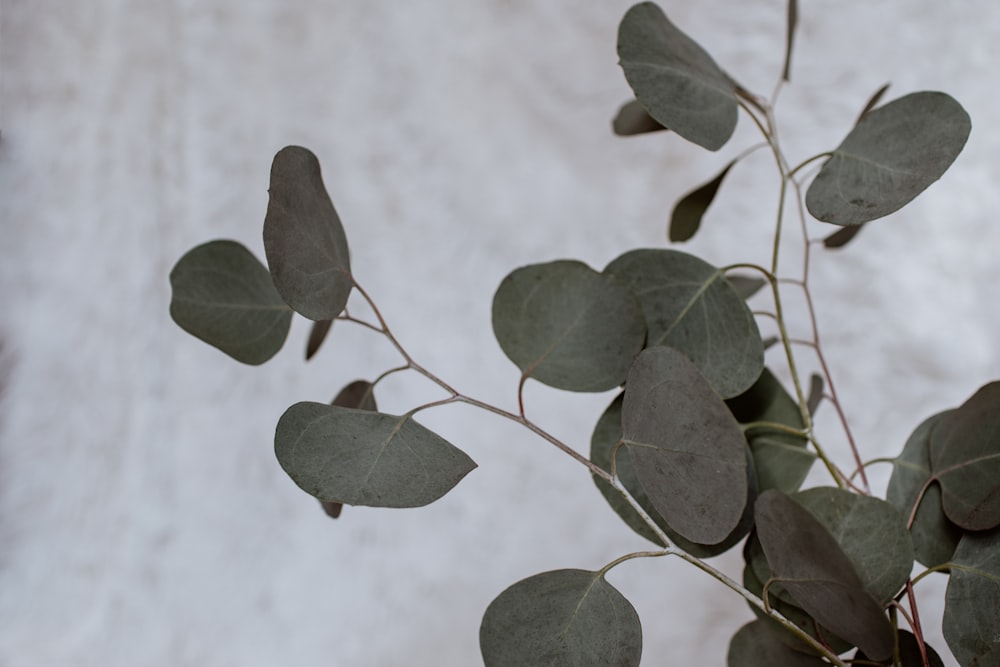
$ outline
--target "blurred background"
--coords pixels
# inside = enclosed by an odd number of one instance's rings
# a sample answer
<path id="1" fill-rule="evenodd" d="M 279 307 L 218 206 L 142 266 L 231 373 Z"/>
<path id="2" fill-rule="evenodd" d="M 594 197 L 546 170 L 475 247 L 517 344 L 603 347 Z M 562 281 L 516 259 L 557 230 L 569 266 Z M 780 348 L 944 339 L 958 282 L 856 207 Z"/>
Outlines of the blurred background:
<path id="1" fill-rule="evenodd" d="M 481 465 L 440 502 L 404 512 L 349 507 L 333 521 L 283 474 L 272 453 L 273 426 L 286 407 L 299 400 L 329 401 L 350 380 L 373 377 L 399 360 L 385 341 L 355 326 L 337 325 L 313 362 L 302 360 L 309 323 L 297 318 L 283 352 L 261 368 L 245 367 L 182 332 L 168 317 L 168 271 L 187 249 L 213 238 L 237 238 L 263 259 L 261 235 L 271 157 L 285 144 L 307 145 L 317 154 L 352 247 L 354 270 L 413 357 L 465 393 L 509 409 L 515 406 L 518 373 L 492 340 L 491 295 L 505 274 L 520 265 L 560 258 L 578 258 L 599 269 L 626 249 L 666 245 L 666 223 L 676 198 L 707 180 L 759 136 L 744 116 L 732 143 L 713 155 L 666 133 L 626 139 L 612 136 L 609 120 L 630 95 L 615 54 L 616 28 L 630 2 L 268 0 L 5 0 L 0 11 L 0 290 L 0 666 L 479 665 L 478 626 L 487 604 L 509 584 L 546 569 L 598 567 L 645 545 L 605 505 L 583 468 L 528 432 L 460 405 L 424 412 L 419 419 L 468 452 Z M 894 456 L 922 418 L 963 401 L 985 382 L 1000 377 L 999 226 L 1000 5 L 993 2 L 821 0 L 802 4 L 791 86 L 782 91 L 777 110 L 784 150 L 793 162 L 837 146 L 874 90 L 891 81 L 887 100 L 918 90 L 946 90 L 967 107 L 974 125 L 966 150 L 943 179 L 903 211 L 869 226 L 845 250 L 815 254 L 812 279 L 826 354 L 864 457 Z M 753 615 L 742 601 L 688 565 L 658 559 L 628 562 L 608 577 L 636 606 L 644 626 L 644 664 L 723 664 L 730 635 Z M 785 4 L 777 0 L 663 1 L 664 11 L 748 89 L 769 97 L 783 63 Z M 759 151 L 731 171 L 698 237 L 684 248 L 718 264 L 768 260 L 778 190 L 771 160 Z M 572 395 L 528 384 L 528 415 L 582 452 L 610 395 Z M 377 388 L 381 409 L 397 413 L 441 396 L 426 381 L 397 376 Z M 940 610 L 946 578 L 936 575 L 918 585 L 927 634 L 941 651 Z M 822 405 L 819 425 L 840 463 L 850 464 L 830 405 Z M 783 273 L 797 278 L 802 242 L 791 229 Z M 739 576 L 739 549 L 715 563 Z M 890 471 L 883 464 L 870 470 L 880 494 Z M 791 318 L 803 314 L 789 290 Z M 803 349 L 803 371 L 816 367 Z"/>

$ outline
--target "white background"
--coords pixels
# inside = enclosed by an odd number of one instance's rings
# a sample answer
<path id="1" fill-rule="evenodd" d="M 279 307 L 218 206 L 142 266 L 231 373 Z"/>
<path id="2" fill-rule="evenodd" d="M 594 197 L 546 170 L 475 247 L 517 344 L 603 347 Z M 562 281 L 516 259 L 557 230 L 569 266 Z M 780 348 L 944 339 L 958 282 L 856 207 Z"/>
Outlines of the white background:
<path id="1" fill-rule="evenodd" d="M 6 0 L 0 10 L 0 220 L 2 239 L 0 334 L 6 390 L 0 402 L 0 665 L 244 666 L 267 665 L 475 665 L 480 614 L 502 588 L 539 571 L 568 567 L 594 569 L 643 545 L 604 505 L 584 469 L 522 429 L 461 406 L 423 413 L 421 420 L 466 450 L 481 466 L 436 505 L 406 512 L 348 508 L 333 522 L 285 476 L 274 459 L 271 440 L 277 416 L 296 400 L 328 400 L 349 380 L 373 376 L 398 361 L 385 343 L 357 328 L 339 324 L 314 362 L 301 360 L 309 324 L 297 319 L 285 349 L 263 368 L 244 367 L 182 332 L 168 318 L 168 271 L 184 251 L 211 238 L 238 238 L 262 258 L 261 230 L 271 156 L 293 142 L 314 149 L 351 241 L 355 271 L 415 358 L 467 393 L 511 409 L 518 375 L 491 338 L 490 299 L 503 275 L 520 265 L 568 256 L 600 268 L 625 249 L 663 245 L 671 204 L 758 138 L 745 116 L 731 145 L 711 155 L 667 133 L 623 140 L 610 134 L 610 118 L 630 94 L 616 62 L 615 29 L 629 2 L 457 2 L 202 0 Z M 803 3 L 791 87 L 782 91 L 778 112 L 785 149 L 793 162 L 837 145 L 874 89 L 891 80 L 889 99 L 920 89 L 947 90 L 974 119 L 970 143 L 949 174 L 902 213 L 868 227 L 846 250 L 815 256 L 813 280 L 825 345 L 842 400 L 866 458 L 894 454 L 923 417 L 959 403 L 1000 373 L 1000 276 L 998 84 L 1000 8 L 993 0 L 822 1 Z M 688 565 L 659 559 L 628 562 L 609 577 L 636 605 L 644 624 L 644 664 L 723 664 L 729 636 L 752 615 L 743 602 Z M 776 0 L 669 1 L 664 9 L 747 88 L 768 96 L 781 66 L 785 4 Z M 767 261 L 777 193 L 772 164 L 762 151 L 733 169 L 691 250 L 716 263 Z M 584 452 L 592 425 L 611 396 L 566 395 L 530 385 L 528 415 Z M 440 395 L 416 379 L 395 378 L 378 389 L 383 410 L 402 411 Z M 919 584 L 929 637 L 938 637 L 944 577 Z M 843 465 L 850 464 L 828 404 L 820 408 L 822 435 Z M 783 270 L 795 276 L 801 242 L 791 233 Z M 885 465 L 871 468 L 879 492 L 889 471 Z M 735 552 L 716 563 L 738 576 Z M 801 350 L 803 371 L 816 366 Z"/>

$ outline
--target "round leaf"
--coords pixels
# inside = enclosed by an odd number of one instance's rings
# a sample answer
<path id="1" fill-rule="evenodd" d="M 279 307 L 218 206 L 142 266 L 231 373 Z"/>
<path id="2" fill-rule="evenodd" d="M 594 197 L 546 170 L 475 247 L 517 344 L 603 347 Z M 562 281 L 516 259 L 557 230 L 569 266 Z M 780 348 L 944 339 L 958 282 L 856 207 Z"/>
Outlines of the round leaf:
<path id="1" fill-rule="evenodd" d="M 941 419 L 931 433 L 931 467 L 942 489 L 942 503 L 945 514 L 954 523 L 967 530 L 987 530 L 1000 525 L 1000 381 L 985 385 L 961 406 Z"/>
<path id="2" fill-rule="evenodd" d="M 603 391 L 622 385 L 633 360 L 642 348 L 645 336 L 645 327 L 639 305 L 630 291 L 580 262 L 562 260 L 519 268 L 505 278 L 495 294 L 492 311 L 495 336 L 506 355 L 522 370 L 523 374 L 553 387 L 574 391 Z"/>
<path id="3" fill-rule="evenodd" d="M 967 533 L 961 538 L 952 560 L 951 573 L 947 589 L 942 627 L 947 644 L 961 665 L 971 665 L 976 657 L 1000 651 L 1000 528 L 979 533 Z"/>
<path id="4" fill-rule="evenodd" d="M 625 253 L 611 262 L 603 272 L 630 288 L 639 300 L 648 330 L 647 346 L 665 345 L 679 349 L 695 362 L 702 374 L 723 398 L 729 398 L 745 391 L 757 380 L 763 368 L 763 344 L 754 317 L 741 296 L 729 283 L 720 270 L 694 256 L 678 251 L 662 249 L 641 249 Z"/>
<path id="5" fill-rule="evenodd" d="M 618 34 L 618 55 L 627 80 L 639 101 L 654 120 L 690 141 L 712 151 L 717 150 L 727 142 L 735 130 L 738 113 L 734 83 L 699 45 L 670 22 L 658 6 L 649 1 L 632 6 L 621 21 Z"/>
<path id="6" fill-rule="evenodd" d="M 760 621 L 755 621 L 741 627 L 731 640 L 727 656 L 727 667 L 822 667 L 829 664 L 817 656 L 796 651 L 783 642 L 770 626 Z"/>
<path id="7" fill-rule="evenodd" d="M 275 285 L 285 302 L 302 315 L 315 321 L 332 319 L 338 316 L 346 306 L 353 285 L 347 240 L 339 218 L 323 184 L 319 161 L 310 150 L 297 146 L 287 146 L 275 155 L 271 168 L 268 206 L 264 223 L 264 242 L 267 260 Z"/>
<path id="8" fill-rule="evenodd" d="M 755 508 L 757 535 L 773 573 L 800 606 L 819 623 L 839 636 L 861 648 L 876 660 L 886 659 L 893 653 L 894 631 L 879 603 L 868 593 L 850 560 L 830 533 L 809 511 L 781 492 L 770 490 L 759 495 Z"/>
<path id="9" fill-rule="evenodd" d="M 292 312 L 280 297 L 266 268 L 242 245 L 234 241 L 218 240 L 198 246 L 184 255 L 173 268 L 170 275 L 172 294 L 170 313 L 175 322 L 184 330 L 241 362 L 256 365 L 268 361 L 282 346 L 289 330 Z"/>
<path id="10" fill-rule="evenodd" d="M 275 436 L 275 450 L 279 463 L 301 489 L 323 501 L 378 507 L 417 507 L 431 503 L 445 494 L 476 466 L 466 454 L 413 420 L 411 416 L 398 416 L 319 403 L 301 402 L 290 407 L 279 420 Z"/>
<path id="11" fill-rule="evenodd" d="M 622 484 L 673 543 L 695 557 L 705 559 L 724 553 L 746 536 L 753 524 L 753 502 L 757 494 L 757 483 L 752 459 L 748 453 L 747 477 L 748 491 L 743 517 L 730 534 L 721 543 L 709 545 L 697 544 L 684 538 L 669 527 L 652 504 L 637 476 L 630 456 L 619 450 L 619 455 L 615 456 L 617 476 Z M 623 400 L 622 393 L 614 400 L 600 417 L 592 435 L 590 455 L 591 461 L 605 470 L 611 470 L 613 451 L 622 438 L 621 416 Z M 665 546 L 656 534 L 618 490 L 600 477 L 593 475 L 593 479 L 599 490 L 610 506 L 628 526 L 641 536 L 661 546 Z"/>
<path id="12" fill-rule="evenodd" d="M 969 116 L 958 102 L 946 94 L 937 92 L 918 92 L 903 97 L 866 113 L 825 163 L 807 190 L 806 204 L 810 213 L 819 220 L 840 225 L 856 225 L 888 215 L 904 206 L 943 175 L 964 147 L 971 129 Z"/>
<path id="13" fill-rule="evenodd" d="M 930 417 L 919 425 L 907 441 L 900 455 L 893 463 L 893 471 L 886 491 L 886 500 L 908 517 L 919 494 L 932 475 L 930 459 L 930 438 L 932 430 L 939 420 L 950 411 L 946 411 Z M 917 560 L 927 567 L 934 567 L 950 561 L 961 535 L 961 530 L 947 519 L 942 508 L 940 487 L 935 483 L 926 488 L 910 529 Z"/>
<path id="14" fill-rule="evenodd" d="M 744 514 L 748 496 L 746 442 L 741 429 L 724 403 L 701 375 L 696 366 L 680 351 L 665 346 L 646 349 L 636 360 L 627 379 L 622 412 L 622 438 L 638 478 L 651 504 L 673 530 L 689 541 L 708 545 L 720 543 L 738 526 Z"/>
<path id="15" fill-rule="evenodd" d="M 634 608 L 620 592 L 608 583 L 600 572 L 566 569 L 539 574 L 520 581 L 505 590 L 487 607 L 480 630 L 480 646 L 486 667 L 520 667 L 535 665 L 577 667 L 615 665 L 630 667 L 639 666 L 642 644 L 640 622 Z"/>

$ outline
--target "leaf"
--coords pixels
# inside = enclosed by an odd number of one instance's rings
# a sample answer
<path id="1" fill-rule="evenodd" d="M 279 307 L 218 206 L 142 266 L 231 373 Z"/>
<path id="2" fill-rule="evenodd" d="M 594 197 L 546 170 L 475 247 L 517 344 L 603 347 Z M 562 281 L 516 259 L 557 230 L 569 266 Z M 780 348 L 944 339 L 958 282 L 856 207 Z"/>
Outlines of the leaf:
<path id="1" fill-rule="evenodd" d="M 267 269 L 242 245 L 234 241 L 218 240 L 197 246 L 184 255 L 173 268 L 170 274 L 172 293 L 170 313 L 174 321 L 188 333 L 217 348 L 242 363 L 258 365 L 273 357 L 282 346 L 289 330 L 292 312 L 278 295 Z"/>
<path id="2" fill-rule="evenodd" d="M 692 255 L 668 249 L 641 249 L 628 252 L 614 259 L 603 272 L 628 287 L 638 299 L 647 327 L 646 347 L 669 346 L 681 350 L 697 365 L 701 373 L 724 399 L 745 392 L 756 380 L 763 369 L 763 345 L 756 322 L 744 300 L 729 283 L 720 270 Z"/>
<path id="3" fill-rule="evenodd" d="M 486 667 L 520 667 L 535 665 L 575 667 L 613 665 L 632 667 L 639 665 L 642 646 L 641 625 L 634 608 L 622 594 L 605 580 L 602 573 L 572 569 L 544 572 L 523 580 L 506 589 L 487 608 L 480 629 L 480 646 Z"/>
<path id="4" fill-rule="evenodd" d="M 795 32 L 798 22 L 798 8 L 796 0 L 788 0 L 787 10 L 786 33 L 786 45 L 784 63 L 782 71 L 782 79 L 785 81 L 790 81 L 791 58 L 793 49 Z"/>
<path id="5" fill-rule="evenodd" d="M 466 454 L 416 422 L 409 415 L 399 416 L 302 401 L 290 407 L 279 420 L 275 436 L 275 452 L 282 467 L 299 487 L 322 501 L 378 507 L 417 507 L 431 503 L 445 494 L 476 466 Z"/>
<path id="6" fill-rule="evenodd" d="M 776 577 L 801 607 L 821 624 L 839 636 L 861 648 L 875 660 L 883 660 L 891 655 L 894 647 L 894 632 L 879 603 L 867 593 L 850 560 L 827 530 L 809 511 L 781 492 L 770 490 L 759 495 L 755 508 L 757 533 L 769 564 Z"/>
<path id="7" fill-rule="evenodd" d="M 831 249 L 835 249 L 843 247 L 855 237 L 861 230 L 864 226 L 864 223 L 860 224 L 844 227 L 836 231 L 825 238 L 823 242 L 824 247 Z"/>
<path id="8" fill-rule="evenodd" d="M 809 212 L 819 220 L 839 225 L 856 225 L 888 215 L 901 208 L 943 175 L 964 147 L 971 128 L 969 117 L 961 105 L 948 95 L 936 92 L 920 92 L 905 96 L 865 114 L 824 165 L 807 190 L 806 203 Z"/>
<path id="9" fill-rule="evenodd" d="M 869 99 L 857 118 L 855 124 L 856 125 L 861 122 L 870 111 L 877 105 L 889 88 L 890 84 L 886 83 L 875 92 Z"/>
<path id="10" fill-rule="evenodd" d="M 745 625 L 735 634 L 730 643 L 727 658 L 727 667 L 822 667 L 829 664 L 817 656 L 796 651 L 783 642 L 768 625 L 759 620 Z"/>
<path id="11" fill-rule="evenodd" d="M 288 146 L 279 151 L 272 162 L 268 205 L 264 223 L 264 243 L 268 264 L 278 291 L 287 304 L 303 316 L 316 321 L 336 318 L 344 309 L 354 283 L 351 275 L 348 244 L 342 225 L 323 184 L 318 158 L 308 149 L 296 146 Z"/>
<path id="12" fill-rule="evenodd" d="M 616 458 L 616 471 L 621 483 L 646 512 L 667 535 L 671 542 L 695 557 L 703 559 L 716 556 L 727 551 L 745 537 L 752 527 L 753 519 L 753 502 L 757 494 L 757 482 L 752 460 L 748 452 L 747 480 L 748 492 L 743 517 L 730 534 L 721 543 L 709 545 L 698 544 L 685 539 L 670 528 L 652 504 L 644 490 L 629 456 L 620 451 Z M 619 394 L 600 417 L 592 435 L 590 455 L 591 461 L 604 470 L 612 470 L 612 457 L 616 446 L 622 439 L 621 416 L 624 394 Z M 629 527 L 644 538 L 661 546 L 665 546 L 630 503 L 610 484 L 594 474 L 593 480 L 607 502 Z"/>
<path id="13" fill-rule="evenodd" d="M 711 545 L 725 540 L 741 521 L 748 498 L 746 443 L 741 429 L 723 402 L 686 356 L 674 348 L 656 347 L 645 350 L 636 360 L 627 379 L 622 410 L 622 438 L 643 489 L 653 506 L 671 528 L 686 539 L 699 544 Z"/>
<path id="14" fill-rule="evenodd" d="M 908 439 L 901 453 L 893 463 L 893 471 L 887 487 L 886 500 L 900 511 L 904 516 L 909 517 L 918 496 L 931 476 L 930 441 L 932 429 L 949 411 L 934 415 L 922 422 Z M 916 560 L 930 568 L 946 563 L 950 560 L 961 536 L 961 530 L 947 519 L 941 505 L 941 489 L 936 483 L 926 489 L 916 513 L 910 531 L 915 550 Z"/>
<path id="15" fill-rule="evenodd" d="M 931 433 L 930 452 L 932 470 L 942 489 L 942 504 L 945 513 L 950 520 L 966 530 L 986 530 L 1000 525 L 1000 381 L 983 386 L 959 408 L 942 418 Z"/>
<path id="16" fill-rule="evenodd" d="M 748 300 L 767 284 L 766 280 L 754 277 L 739 275 L 727 275 L 726 279 L 741 298 Z"/>
<path id="17" fill-rule="evenodd" d="M 675 206 L 672 213 L 669 231 L 669 241 L 674 242 L 683 242 L 692 238 L 699 228 L 703 216 L 713 201 L 724 178 L 737 161 L 733 160 L 711 181 L 686 194 Z"/>
<path id="18" fill-rule="evenodd" d="M 815 415 L 817 409 L 822 400 L 824 384 L 823 377 L 816 373 L 810 375 L 810 388 L 806 403 L 808 411 L 810 415 Z"/>
<path id="19" fill-rule="evenodd" d="M 659 131 L 668 129 L 651 117 L 637 100 L 631 100 L 620 107 L 612 123 L 614 133 L 619 136 L 631 136 Z"/>
<path id="20" fill-rule="evenodd" d="M 645 326 L 637 300 L 628 289 L 580 262 L 564 260 L 522 267 L 509 274 L 500 285 L 493 300 L 493 325 L 495 336 L 506 355 L 522 370 L 523 374 L 550 386 L 571 391 L 603 391 L 622 385 L 633 360 L 642 348 L 645 336 Z"/>
<path id="21" fill-rule="evenodd" d="M 747 438 L 752 452 L 759 485 L 761 491 L 773 488 L 789 493 L 798 490 L 817 457 L 808 447 L 808 440 L 804 437 L 760 426 L 747 432 Z M 741 395 L 727 400 L 727 404 L 736 419 L 743 424 L 755 422 L 769 422 L 801 430 L 804 426 L 799 406 L 785 390 L 769 369 L 765 368 L 753 386 Z"/>
<path id="22" fill-rule="evenodd" d="M 322 344 L 331 328 L 333 323 L 332 319 L 322 320 L 313 322 L 306 348 L 305 357 L 307 361 L 313 357 Z"/>
<path id="23" fill-rule="evenodd" d="M 618 53 L 625 76 L 639 101 L 653 119 L 687 140 L 714 152 L 725 144 L 735 131 L 738 112 L 734 83 L 699 45 L 673 25 L 658 6 L 650 2 L 643 2 L 630 8 L 620 23 L 618 35 Z"/>
<path id="24" fill-rule="evenodd" d="M 841 489 L 829 487 L 817 487 L 801 491 L 792 496 L 793 500 L 807 510 L 830 534 L 850 561 L 865 589 L 877 602 L 886 603 L 900 591 L 910 574 L 914 559 L 912 542 L 905 525 L 906 517 L 886 501 L 870 496 L 864 496 Z"/>
<path id="25" fill-rule="evenodd" d="M 373 392 L 373 386 L 369 381 L 357 380 L 344 387 L 333 400 L 332 405 L 348 408 L 352 408 L 370 411 L 377 411 L 377 407 Z M 327 515 L 334 519 L 339 517 L 342 511 L 343 504 L 339 502 L 321 500 L 320 503 Z M 317 326 L 323 322 L 316 322 Z"/>
<path id="26" fill-rule="evenodd" d="M 899 645 L 899 661 L 896 667 L 924 667 L 925 663 L 916 637 L 911 633 L 905 630 L 898 630 Z M 930 667 L 944 667 L 944 663 L 936 651 L 925 642 L 925 647 Z M 858 664 L 858 660 L 869 660 L 862 650 L 854 656 L 854 664 Z M 892 661 L 885 661 L 885 665 L 891 665 Z"/>
<path id="27" fill-rule="evenodd" d="M 1000 528 L 991 531 L 963 534 L 951 562 L 951 573 L 946 591 L 945 606 L 942 626 L 945 639 L 950 649 L 961 665 L 971 665 L 976 657 L 1000 651 Z"/>

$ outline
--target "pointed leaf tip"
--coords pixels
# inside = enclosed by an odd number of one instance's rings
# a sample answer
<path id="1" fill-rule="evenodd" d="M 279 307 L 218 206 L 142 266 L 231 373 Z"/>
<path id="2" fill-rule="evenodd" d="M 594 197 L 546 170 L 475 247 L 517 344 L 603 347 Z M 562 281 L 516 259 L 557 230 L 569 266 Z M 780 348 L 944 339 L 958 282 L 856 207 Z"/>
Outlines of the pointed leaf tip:
<path id="1" fill-rule="evenodd" d="M 307 318 L 318 321 L 335 318 L 343 311 L 353 286 L 347 240 L 339 218 L 323 184 L 319 161 L 310 150 L 296 146 L 288 146 L 277 153 L 272 163 L 268 205 L 264 223 L 264 244 L 269 267 L 278 291 L 289 306 Z"/>
<path id="2" fill-rule="evenodd" d="M 669 230 L 669 241 L 674 242 L 683 242 L 691 239 L 698 230 L 704 215 L 714 199 L 722 182 L 736 162 L 735 160 L 727 164 L 715 178 L 685 195 L 675 206 L 672 212 Z"/>

